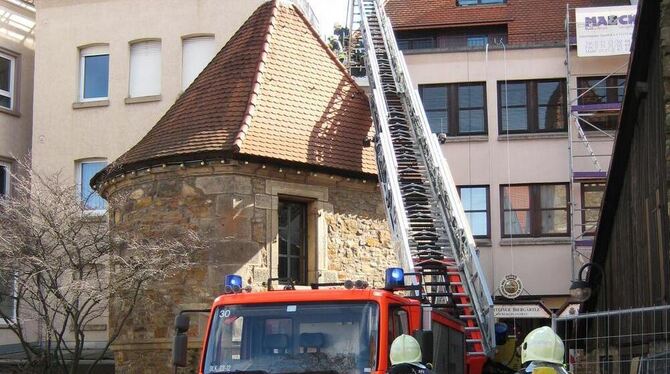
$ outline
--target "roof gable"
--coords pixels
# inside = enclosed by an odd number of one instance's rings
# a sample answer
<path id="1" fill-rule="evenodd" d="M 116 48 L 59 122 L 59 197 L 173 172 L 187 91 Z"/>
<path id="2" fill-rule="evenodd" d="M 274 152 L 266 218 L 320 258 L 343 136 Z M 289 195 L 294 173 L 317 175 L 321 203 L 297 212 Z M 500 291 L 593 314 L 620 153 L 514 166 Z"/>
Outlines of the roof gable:
<path id="1" fill-rule="evenodd" d="M 260 92 L 255 103 L 255 112 L 240 148 L 240 153 L 283 159 L 291 161 L 370 173 L 375 173 L 374 149 L 370 147 L 363 147 L 364 138 L 371 135 L 372 128 L 368 99 L 299 11 L 294 6 L 280 6 L 274 23 L 269 52 L 264 62 Z"/>
<path id="2" fill-rule="evenodd" d="M 187 161 L 199 159 L 205 154 L 209 157 L 223 157 L 250 156 L 369 174 L 376 173 L 373 148 L 363 146 L 364 139 L 372 134 L 373 130 L 367 98 L 297 8 L 281 1 L 269 1 L 258 8 L 149 132 L 133 147 L 109 167 L 117 172 L 172 161 Z"/>

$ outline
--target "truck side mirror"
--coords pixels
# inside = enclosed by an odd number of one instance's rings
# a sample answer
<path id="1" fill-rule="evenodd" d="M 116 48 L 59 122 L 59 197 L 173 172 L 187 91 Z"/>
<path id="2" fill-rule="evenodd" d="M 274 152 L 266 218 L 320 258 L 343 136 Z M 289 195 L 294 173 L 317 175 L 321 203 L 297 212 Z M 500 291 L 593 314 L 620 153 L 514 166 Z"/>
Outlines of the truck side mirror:
<path id="1" fill-rule="evenodd" d="M 412 335 L 418 342 L 420 346 L 422 354 L 422 362 L 427 364 L 433 362 L 433 332 L 425 330 L 415 330 Z"/>
<path id="2" fill-rule="evenodd" d="M 190 320 L 188 316 L 180 314 L 175 319 L 175 334 L 173 348 L 173 365 L 176 367 L 186 367 L 187 365 L 188 335 L 186 334 L 189 328 Z"/>

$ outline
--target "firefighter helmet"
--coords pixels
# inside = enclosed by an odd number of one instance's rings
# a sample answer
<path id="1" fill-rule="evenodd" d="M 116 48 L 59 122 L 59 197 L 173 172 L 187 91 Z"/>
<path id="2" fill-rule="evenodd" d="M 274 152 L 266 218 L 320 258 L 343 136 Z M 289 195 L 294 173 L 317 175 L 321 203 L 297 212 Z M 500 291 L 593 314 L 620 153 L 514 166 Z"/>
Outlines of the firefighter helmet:
<path id="1" fill-rule="evenodd" d="M 422 357 L 420 345 L 416 339 L 411 336 L 403 334 L 393 340 L 390 350 L 390 360 L 392 365 L 407 363 L 417 363 L 421 362 Z"/>
<path id="2" fill-rule="evenodd" d="M 531 331 L 526 337 L 522 345 L 521 359 L 524 364 L 530 361 L 539 361 L 559 364 L 563 364 L 564 354 L 564 346 L 561 338 L 556 335 L 550 327 L 544 326 Z"/>

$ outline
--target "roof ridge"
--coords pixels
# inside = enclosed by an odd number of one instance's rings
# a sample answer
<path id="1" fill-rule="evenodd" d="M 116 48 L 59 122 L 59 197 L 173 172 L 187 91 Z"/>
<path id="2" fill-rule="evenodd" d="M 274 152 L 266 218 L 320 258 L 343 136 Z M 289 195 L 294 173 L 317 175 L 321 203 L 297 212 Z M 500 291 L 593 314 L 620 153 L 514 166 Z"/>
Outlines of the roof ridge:
<path id="1" fill-rule="evenodd" d="M 259 61 L 256 70 L 256 74 L 252 82 L 252 87 L 242 122 L 242 123 L 233 143 L 233 152 L 238 152 L 241 150 L 242 144 L 246 136 L 247 131 L 251 125 L 251 121 L 254 115 L 257 97 L 259 96 L 263 77 L 264 67 L 266 63 L 266 59 L 269 52 L 272 34 L 274 29 L 275 21 L 278 10 L 278 0 L 273 0 L 273 9 L 268 21 L 268 25 L 266 29 L 265 41 L 259 57 Z"/>
<path id="2" fill-rule="evenodd" d="M 339 59 L 325 42 L 314 28 L 310 21 L 306 17 L 300 9 L 299 7 L 294 4 L 291 4 L 292 6 L 297 12 L 300 17 L 307 25 L 311 33 L 314 35 L 321 45 L 327 52 L 330 57 L 335 63 L 338 68 L 342 71 L 349 82 L 353 84 L 356 89 L 361 93 L 365 95 L 365 91 L 358 85 L 349 72 Z"/>

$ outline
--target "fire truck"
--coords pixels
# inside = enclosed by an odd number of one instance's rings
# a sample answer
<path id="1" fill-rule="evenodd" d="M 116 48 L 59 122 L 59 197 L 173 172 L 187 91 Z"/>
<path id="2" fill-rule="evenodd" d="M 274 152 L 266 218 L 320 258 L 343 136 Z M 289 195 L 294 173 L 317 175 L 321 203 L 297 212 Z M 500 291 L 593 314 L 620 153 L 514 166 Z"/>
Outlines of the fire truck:
<path id="1" fill-rule="evenodd" d="M 434 308 L 428 304 L 421 291 L 423 283 L 413 284 L 405 280 L 420 278 L 420 274 L 406 273 L 400 268 L 391 268 L 386 271 L 385 288 L 372 290 L 363 280 L 321 284 L 312 284 L 310 289 L 296 289 L 291 285 L 284 285 L 282 290 L 259 292 L 246 292 L 241 288 L 242 278 L 236 275 L 226 276 L 226 293 L 215 300 L 209 316 L 209 321 L 198 372 L 211 374 L 216 373 L 385 373 L 390 368 L 389 349 L 394 338 L 402 334 L 412 334 L 421 344 L 423 356 L 422 361 L 431 364 L 434 373 L 480 373 L 487 359 L 485 355 L 470 356 L 466 350 L 466 324 L 444 308 Z M 178 366 L 187 366 L 186 349 L 188 319 L 185 313 L 176 318 L 176 334 L 173 361 Z"/>
<path id="2" fill-rule="evenodd" d="M 352 0 L 353 17 L 358 17 L 364 49 L 364 68 L 369 81 L 371 110 L 376 132 L 374 142 L 380 186 L 400 267 L 387 269 L 384 289 L 370 289 L 365 281 L 349 281 L 338 284 L 314 284 L 308 289 L 298 289 L 284 279 L 283 290 L 272 290 L 275 279 L 267 280 L 268 292 L 243 292 L 241 276 L 226 275 L 226 293 L 215 300 L 211 309 L 198 372 L 204 374 L 225 373 L 385 373 L 389 367 L 389 347 L 394 338 L 402 334 L 414 335 L 422 346 L 423 361 L 431 364 L 434 373 L 480 374 L 495 350 L 495 341 L 492 299 L 478 257 L 478 252 L 448 165 L 428 124 L 422 104 L 411 82 L 381 0 Z M 176 318 L 173 361 L 176 366 L 185 366 L 188 317 L 185 311 Z"/>

